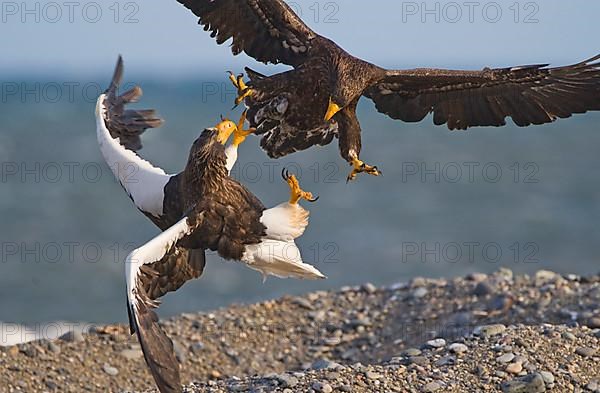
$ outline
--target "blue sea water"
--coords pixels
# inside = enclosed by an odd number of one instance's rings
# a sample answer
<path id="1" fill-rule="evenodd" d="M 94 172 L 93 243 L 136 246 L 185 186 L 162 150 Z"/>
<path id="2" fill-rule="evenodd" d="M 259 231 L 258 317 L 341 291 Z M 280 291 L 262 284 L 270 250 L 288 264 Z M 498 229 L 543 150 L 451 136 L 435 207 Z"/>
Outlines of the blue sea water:
<path id="1" fill-rule="evenodd" d="M 298 243 L 307 262 L 313 263 L 330 278 L 326 281 L 305 282 L 270 279 L 263 285 L 260 276 L 246 267 L 210 256 L 205 276 L 166 298 L 160 311 L 162 315 L 211 309 L 237 302 L 251 302 L 273 297 L 363 283 L 390 284 L 417 276 L 450 277 L 472 272 L 491 272 L 503 266 L 525 274 L 544 269 L 567 273 L 587 274 L 600 272 L 600 231 L 597 223 L 600 216 L 600 114 L 589 114 L 543 126 L 522 129 L 512 126 L 456 132 L 433 126 L 430 118 L 419 124 L 398 123 L 376 113 L 371 102 L 363 99 L 358 112 L 363 126 L 363 160 L 381 167 L 384 178 L 360 177 L 356 183 L 345 184 L 349 169 L 339 156 L 336 144 L 299 153 L 279 161 L 270 160 L 259 148 L 256 137 L 243 144 L 234 174 L 269 206 L 285 201 L 288 191 L 278 175 L 284 165 L 299 174 L 303 187 L 322 197 L 311 207 L 311 225 Z M 69 97 L 63 82 L 45 82 L 36 89 L 35 82 L 24 80 L 17 93 L 4 91 L 0 103 L 0 321 L 29 324 L 60 320 L 106 323 L 126 321 L 123 260 L 129 251 L 152 238 L 158 231 L 147 218 L 136 211 L 102 160 L 95 137 L 94 105 L 98 86 L 105 86 L 108 80 L 100 78 L 85 92 L 81 82 Z M 141 155 L 172 173 L 184 167 L 190 145 L 205 127 L 214 125 L 221 115 L 240 116 L 231 110 L 232 95 L 217 78 L 214 83 L 190 81 L 140 81 L 146 93 L 139 107 L 155 107 L 167 121 L 165 127 L 147 133 Z M 62 86 L 60 96 L 52 95 L 51 83 Z"/>

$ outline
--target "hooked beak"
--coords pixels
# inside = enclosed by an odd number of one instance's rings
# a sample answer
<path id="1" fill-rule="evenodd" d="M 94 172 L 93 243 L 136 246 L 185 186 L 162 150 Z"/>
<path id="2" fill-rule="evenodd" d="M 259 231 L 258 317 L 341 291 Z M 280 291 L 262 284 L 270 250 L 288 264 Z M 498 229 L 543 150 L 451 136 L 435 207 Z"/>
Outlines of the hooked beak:
<path id="1" fill-rule="evenodd" d="M 330 121 L 341 109 L 341 107 L 335 103 L 332 99 L 330 99 L 328 109 L 324 119 L 326 121 Z"/>
<path id="2" fill-rule="evenodd" d="M 231 121 L 225 119 L 214 127 L 217 131 L 217 135 L 216 140 L 223 145 L 225 145 L 229 139 L 232 133 L 235 131 L 236 127 Z"/>

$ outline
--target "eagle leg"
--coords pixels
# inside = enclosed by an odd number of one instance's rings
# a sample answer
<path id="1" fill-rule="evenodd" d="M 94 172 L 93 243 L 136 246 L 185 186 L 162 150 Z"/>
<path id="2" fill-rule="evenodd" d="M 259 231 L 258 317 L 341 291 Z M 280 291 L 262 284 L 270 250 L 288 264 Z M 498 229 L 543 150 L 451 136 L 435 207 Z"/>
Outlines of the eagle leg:
<path id="1" fill-rule="evenodd" d="M 234 131 L 234 136 L 233 145 L 238 146 L 242 144 L 248 136 L 256 132 L 255 128 L 244 129 L 245 124 L 247 116 L 247 109 L 242 114 L 239 120 L 236 128 Z"/>
<path id="2" fill-rule="evenodd" d="M 347 179 L 347 182 L 353 181 L 356 179 L 358 174 L 362 173 L 366 173 L 373 176 L 381 176 L 384 174 L 375 166 L 371 166 L 366 164 L 358 158 L 352 158 L 351 164 L 353 168 Z"/>
<path id="3" fill-rule="evenodd" d="M 231 71 L 228 71 L 229 75 L 229 79 L 236 88 L 238 93 L 238 97 L 236 98 L 235 103 L 234 110 L 238 106 L 247 98 L 253 95 L 254 91 L 248 87 L 243 79 L 244 74 L 240 74 L 236 77 Z"/>
<path id="4" fill-rule="evenodd" d="M 290 198 L 289 203 L 293 205 L 297 205 L 299 201 L 303 199 L 307 201 L 312 203 L 317 201 L 320 197 L 313 197 L 312 193 L 303 191 L 300 186 L 298 181 L 295 175 L 290 175 L 288 171 L 284 167 L 282 174 L 283 179 L 287 182 L 290 189 Z"/>

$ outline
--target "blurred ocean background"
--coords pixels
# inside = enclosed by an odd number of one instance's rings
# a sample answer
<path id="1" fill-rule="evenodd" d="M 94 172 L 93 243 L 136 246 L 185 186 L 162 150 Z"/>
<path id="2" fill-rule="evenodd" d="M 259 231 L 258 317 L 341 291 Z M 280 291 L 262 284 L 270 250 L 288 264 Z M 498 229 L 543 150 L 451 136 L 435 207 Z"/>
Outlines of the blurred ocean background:
<path id="1" fill-rule="evenodd" d="M 325 148 L 315 148 L 278 161 L 269 160 L 253 137 L 243 145 L 234 174 L 270 207 L 287 199 L 288 189 L 278 176 L 284 166 L 299 174 L 303 187 L 322 197 L 312 206 L 311 226 L 299 242 L 305 260 L 314 264 L 330 278 L 323 282 L 304 282 L 270 279 L 263 285 L 259 275 L 243 266 L 210 256 L 204 277 L 165 299 L 159 313 L 166 316 L 293 294 L 371 282 L 382 286 L 418 276 L 449 277 L 474 272 L 491 272 L 503 266 L 524 274 L 544 269 L 565 273 L 590 274 L 600 271 L 600 160 L 600 113 L 578 116 L 549 125 L 522 129 L 512 126 L 456 132 L 433 126 L 430 118 L 419 124 L 395 122 L 375 112 L 372 102 L 364 99 L 358 109 L 363 128 L 363 160 L 384 170 L 384 178 L 361 177 L 353 185 L 344 182 L 350 169 L 339 156 L 336 142 Z M 238 119 L 239 111 L 230 111 L 235 92 L 226 81 L 225 71 L 249 65 L 270 74 L 283 68 L 258 66 L 246 57 L 229 58 L 226 47 L 217 47 L 175 3 L 168 26 L 187 25 L 171 48 L 157 29 L 160 11 L 172 8 L 151 0 L 147 18 L 134 25 L 116 25 L 117 33 L 101 34 L 102 25 L 45 26 L 58 39 L 47 46 L 33 46 L 30 35 L 45 27 L 36 24 L 30 29 L 9 22 L 3 28 L 25 34 L 10 45 L 10 55 L 0 60 L 3 76 L 0 106 L 0 321 L 32 325 L 51 321 L 124 322 L 126 318 L 123 260 L 130 251 L 159 233 L 152 223 L 135 209 L 103 161 L 96 142 L 94 112 L 96 96 L 108 85 L 117 53 L 125 55 L 127 85 L 140 84 L 146 95 L 137 107 L 156 108 L 167 121 L 163 128 L 146 133 L 141 155 L 172 173 L 184 167 L 191 144 L 205 127 L 214 125 L 222 114 Z M 339 2 L 339 24 L 308 23 L 337 40 L 351 51 L 388 66 L 408 67 L 423 65 L 469 68 L 550 61 L 560 64 L 581 60 L 600 51 L 600 47 L 591 40 L 578 40 L 578 35 L 596 31 L 589 8 L 599 7 L 582 1 L 569 20 L 558 1 L 540 5 L 539 24 L 527 25 L 506 21 L 500 24 L 396 23 L 395 32 L 415 31 L 416 35 L 398 42 L 389 38 L 372 47 L 365 42 L 377 34 L 366 30 L 364 40 L 353 40 L 348 26 L 365 18 L 382 33 L 391 14 L 375 9 L 367 12 L 349 2 Z M 139 47 L 147 33 L 153 38 L 154 53 L 143 52 Z M 530 34 L 532 45 L 523 44 L 523 34 Z M 83 38 L 67 37 L 75 28 Z M 571 27 L 579 29 L 559 41 Z M 439 32 L 447 32 L 446 41 L 440 42 Z M 49 64 L 34 63 L 37 55 Z M 433 50 L 415 50 L 420 44 Z M 197 39 L 201 50 L 192 46 Z"/>

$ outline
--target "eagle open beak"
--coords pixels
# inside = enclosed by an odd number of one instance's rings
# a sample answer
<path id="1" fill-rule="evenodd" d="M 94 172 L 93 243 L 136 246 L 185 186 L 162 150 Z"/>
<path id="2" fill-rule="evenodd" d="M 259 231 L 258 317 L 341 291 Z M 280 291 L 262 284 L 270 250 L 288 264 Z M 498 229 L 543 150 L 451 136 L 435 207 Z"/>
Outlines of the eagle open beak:
<path id="1" fill-rule="evenodd" d="M 342 108 L 330 99 L 328 109 L 324 119 L 326 121 L 330 121 L 341 109 Z"/>

